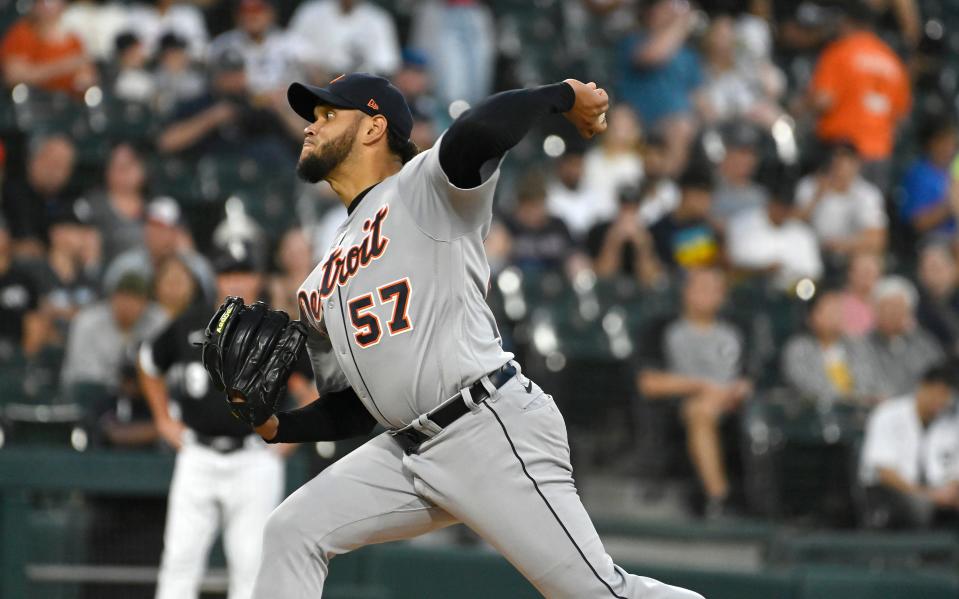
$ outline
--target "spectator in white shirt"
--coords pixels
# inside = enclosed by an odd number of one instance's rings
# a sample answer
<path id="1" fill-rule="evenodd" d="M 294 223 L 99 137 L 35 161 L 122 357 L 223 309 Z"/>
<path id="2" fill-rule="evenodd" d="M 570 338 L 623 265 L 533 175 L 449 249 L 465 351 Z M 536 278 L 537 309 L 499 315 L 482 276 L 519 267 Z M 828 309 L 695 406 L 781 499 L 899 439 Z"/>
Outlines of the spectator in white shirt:
<path id="1" fill-rule="evenodd" d="M 801 217 L 811 223 L 820 241 L 822 248 L 832 257 L 844 262 L 851 254 L 861 251 L 880 253 L 885 249 L 887 238 L 887 218 L 884 207 L 883 197 L 879 189 L 861 176 L 862 159 L 851 143 L 837 143 L 830 148 L 824 167 L 820 171 L 801 180 L 796 191 L 796 197 Z"/>
<path id="2" fill-rule="evenodd" d="M 612 219 L 619 206 L 618 190 L 628 187 L 638 187 L 643 177 L 643 165 L 640 149 L 640 126 L 634 110 L 625 104 L 621 104 L 611 108 L 607 116 L 609 126 L 608 133 L 600 138 L 599 143 L 586 152 L 584 162 L 583 183 L 593 192 L 593 199 L 600 219 Z"/>
<path id="3" fill-rule="evenodd" d="M 391 16 L 388 12 L 372 3 L 362 0 L 312 0 L 299 6 L 290 21 L 289 31 L 301 39 L 308 49 L 307 59 L 311 67 L 333 74 L 360 71 L 386 75 L 394 73 L 401 65 L 401 57 L 395 25 Z"/>
<path id="4" fill-rule="evenodd" d="M 132 32 L 124 32 L 117 36 L 115 42 L 116 54 L 112 84 L 113 88 L 113 95 L 120 99 L 131 102 L 147 103 L 153 100 L 155 96 L 156 84 L 153 74 L 148 71 L 146 67 L 148 59 L 142 43 Z"/>
<path id="5" fill-rule="evenodd" d="M 593 224 L 602 218 L 602 211 L 595 202 L 595 191 L 584 184 L 584 163 L 583 148 L 577 145 L 570 145 L 562 156 L 556 159 L 554 173 L 547 184 L 547 208 L 551 214 L 562 219 L 575 239 L 581 239 Z"/>
<path id="6" fill-rule="evenodd" d="M 792 187 L 782 169 L 773 169 L 766 178 L 764 187 L 771 193 L 765 207 L 743 211 L 729 221 L 727 228 L 727 254 L 733 266 L 744 270 L 770 274 L 776 287 L 783 290 L 791 290 L 802 279 L 818 280 L 824 271 L 817 239 L 811 228 L 804 222 L 796 218 L 792 199 Z"/>
<path id="7" fill-rule="evenodd" d="M 234 51 L 243 57 L 250 91 L 256 94 L 265 94 L 282 90 L 284 97 L 288 83 L 299 77 L 299 64 L 301 56 L 300 43 L 298 39 L 276 27 L 276 12 L 271 0 L 240 0 L 235 13 L 236 28 L 219 35 L 211 42 L 209 52 L 212 64 L 223 52 Z"/>
<path id="8" fill-rule="evenodd" d="M 129 19 L 124 29 L 131 30 L 143 41 L 151 56 L 159 46 L 160 39 L 167 33 L 172 33 L 187 42 L 190 56 L 195 60 L 204 60 L 209 37 L 203 15 L 199 8 L 192 4 L 178 2 L 177 0 L 156 0 L 155 4 L 136 4 L 129 9 Z"/>
<path id="9" fill-rule="evenodd" d="M 951 368 L 941 365 L 927 370 L 914 393 L 885 401 L 875 408 L 868 420 L 863 448 L 860 458 L 860 480 L 865 487 L 864 522 L 872 528 L 928 527 L 939 517 L 953 515 L 959 510 L 959 479 L 955 466 L 957 438 L 950 434 L 952 427 L 934 422 L 951 403 L 954 387 Z"/>
<path id="10" fill-rule="evenodd" d="M 642 222 L 647 227 L 652 225 L 673 211 L 679 205 L 681 193 L 677 183 L 668 175 L 668 149 L 666 141 L 661 134 L 653 132 L 646 138 L 642 155 L 644 174 L 643 181 L 640 187 L 640 198 L 639 215 Z"/>
<path id="11" fill-rule="evenodd" d="M 769 24 L 760 19 L 744 17 L 739 24 L 732 16 L 720 14 L 714 18 L 705 33 L 702 46 L 705 80 L 697 95 L 697 105 L 701 118 L 708 123 L 722 122 L 740 118 L 768 127 L 784 112 L 777 102 L 784 88 L 784 77 L 762 51 L 750 52 L 746 45 L 758 32 L 760 39 L 768 35 Z"/>

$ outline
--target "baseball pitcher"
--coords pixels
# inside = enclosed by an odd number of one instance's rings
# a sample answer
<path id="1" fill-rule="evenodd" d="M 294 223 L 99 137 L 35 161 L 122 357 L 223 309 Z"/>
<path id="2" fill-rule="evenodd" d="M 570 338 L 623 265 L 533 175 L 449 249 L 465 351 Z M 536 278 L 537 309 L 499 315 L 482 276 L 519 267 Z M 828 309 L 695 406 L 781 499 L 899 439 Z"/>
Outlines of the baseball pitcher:
<path id="1" fill-rule="evenodd" d="M 624 572 L 606 553 L 574 485 L 564 420 L 551 397 L 525 376 L 511 354 L 502 349 L 496 324 L 485 299 L 490 273 L 483 242 L 491 224 L 493 196 L 502 158 L 541 117 L 562 112 L 586 138 L 606 130 L 607 92 L 576 80 L 496 94 L 461 115 L 429 150 L 419 153 L 409 140 L 413 119 L 402 94 L 383 77 L 350 73 L 321 88 L 295 83 L 287 91 L 292 109 L 308 121 L 297 173 L 310 183 L 326 180 L 349 209 L 329 251 L 298 291 L 300 325 L 264 342 L 252 342 L 250 334 L 232 336 L 231 320 L 244 318 L 248 308 L 240 301 L 226 304 L 210 323 L 205 360 L 240 415 L 268 442 L 330 441 L 369 433 L 377 423 L 389 429 L 319 474 L 278 506 L 266 524 L 262 561 L 253 593 L 256 599 L 315 599 L 321 596 L 332 558 L 365 545 L 414 537 L 461 521 L 503 554 L 544 596 L 551 598 L 703 599 L 696 593 Z M 298 334 L 304 334 L 322 398 L 302 409 L 273 414 L 273 402 Z M 255 346 L 251 360 L 229 350 L 238 343 Z"/>

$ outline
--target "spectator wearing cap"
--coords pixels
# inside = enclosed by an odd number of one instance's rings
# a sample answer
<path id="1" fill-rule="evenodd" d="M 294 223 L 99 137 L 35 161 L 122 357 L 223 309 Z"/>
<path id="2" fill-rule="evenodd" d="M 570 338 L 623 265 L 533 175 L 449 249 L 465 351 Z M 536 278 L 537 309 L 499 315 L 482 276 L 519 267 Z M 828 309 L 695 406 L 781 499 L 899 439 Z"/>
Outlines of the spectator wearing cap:
<path id="1" fill-rule="evenodd" d="M 935 336 L 946 352 L 952 356 L 959 356 L 959 273 L 955 258 L 945 242 L 927 243 L 919 252 L 918 277 L 920 298 L 917 313 L 919 324 Z"/>
<path id="2" fill-rule="evenodd" d="M 35 281 L 23 267 L 14 260 L 11 237 L 4 222 L 0 218 L 0 362 L 7 360 L 16 350 L 30 356 L 41 348 L 47 335 L 48 327 L 39 309 L 40 297 Z"/>
<path id="3" fill-rule="evenodd" d="M 834 265 L 846 262 L 851 254 L 862 251 L 877 253 L 884 251 L 887 241 L 887 218 L 884 207 L 883 197 L 879 189 L 861 176 L 862 160 L 855 146 L 849 143 L 835 143 L 827 150 L 823 165 L 816 173 L 808 175 L 800 181 L 796 190 L 796 199 L 800 217 L 812 224 L 822 248 Z"/>
<path id="4" fill-rule="evenodd" d="M 942 349 L 934 337 L 917 323 L 916 314 L 918 294 L 912 283 L 903 277 L 890 274 L 877 284 L 873 294 L 876 318 L 874 329 L 862 338 L 870 362 L 871 372 L 869 379 L 876 396 L 885 398 L 898 396 L 908 392 L 915 387 L 924 371 L 943 360 L 944 356 Z"/>
<path id="5" fill-rule="evenodd" d="M 781 371 L 785 383 L 804 399 L 813 400 L 820 406 L 829 406 L 838 401 L 869 402 L 875 400 L 869 394 L 874 391 L 869 384 L 871 374 L 870 363 L 862 345 L 844 333 L 842 327 L 842 298 L 839 292 L 823 288 L 817 292 L 809 302 L 807 307 L 806 330 L 793 335 L 785 344 L 781 361 Z"/>
<path id="6" fill-rule="evenodd" d="M 10 178 L 5 182 L 2 207 L 13 239 L 15 253 L 24 256 L 40 257 L 45 249 L 50 215 L 71 203 L 74 199 L 68 187 L 73 173 L 76 154 L 75 146 L 67 137 L 60 135 L 31 139 L 25 178 Z"/>
<path id="7" fill-rule="evenodd" d="M 289 31 L 300 39 L 306 47 L 311 68 L 330 75 L 352 72 L 366 72 L 383 75 L 388 75 L 397 71 L 401 63 L 400 49 L 395 24 L 389 12 L 373 3 L 365 0 L 310 0 L 299 5 L 290 20 Z"/>
<path id="8" fill-rule="evenodd" d="M 211 42 L 209 50 L 210 62 L 215 64 L 219 55 L 225 52 L 235 52 L 243 57 L 249 89 L 255 95 L 270 95 L 281 91 L 282 101 L 286 102 L 285 93 L 288 83 L 300 77 L 300 63 L 303 58 L 304 50 L 299 39 L 276 26 L 276 10 L 271 0 L 238 0 L 234 14 L 235 28 L 221 34 Z"/>
<path id="9" fill-rule="evenodd" d="M 425 53 L 414 49 L 406 48 L 402 54 L 403 60 L 401 68 L 390 80 L 400 90 L 409 105 L 414 118 L 414 125 L 410 138 L 422 151 L 431 147 L 438 136 L 437 129 L 451 123 L 446 107 L 440 105 L 433 91 L 433 83 L 429 67 L 429 58 Z"/>
<path id="10" fill-rule="evenodd" d="M 161 38 L 166 34 L 171 33 L 186 42 L 190 57 L 195 60 L 204 60 L 209 37 L 203 14 L 196 5 L 175 0 L 157 0 L 151 3 L 142 2 L 133 4 L 130 9 L 126 28 L 134 32 L 144 43 L 149 55 L 153 55 L 159 47 Z"/>
<path id="11" fill-rule="evenodd" d="M 482 100 L 490 94 L 493 86 L 497 36 L 493 13 L 487 3 L 480 0 L 431 0 L 419 3 L 413 15 L 411 45 L 427 54 L 430 59 L 429 64 L 440 103 L 445 107 L 458 99 L 472 105 Z"/>
<path id="12" fill-rule="evenodd" d="M 161 117 L 169 117 L 177 106 L 190 102 L 205 95 L 209 85 L 205 74 L 192 59 L 187 49 L 187 41 L 173 33 L 167 32 L 160 38 L 156 55 L 156 63 L 153 73 L 156 85 L 157 95 L 155 102 L 157 111 Z"/>
<path id="13" fill-rule="evenodd" d="M 680 202 L 680 193 L 679 188 L 673 178 L 669 176 L 667 166 L 667 157 L 668 149 L 662 135 L 654 133 L 646 137 L 642 150 L 644 176 L 638 192 L 640 197 L 639 214 L 644 225 L 648 227 L 673 211 Z"/>
<path id="14" fill-rule="evenodd" d="M 634 279 L 642 287 L 653 287 L 662 281 L 663 270 L 656 253 L 652 238 L 641 219 L 639 212 L 640 197 L 638 188 L 627 186 L 620 189 L 618 201 L 619 206 L 616 215 L 611 219 L 598 223 L 591 228 L 586 238 L 586 247 L 593 261 L 593 269 L 599 277 L 625 277 Z"/>
<path id="15" fill-rule="evenodd" d="M 584 158 L 583 177 L 584 183 L 591 191 L 600 219 L 607 220 L 613 218 L 619 207 L 619 190 L 624 187 L 638 187 L 642 181 L 644 172 L 641 151 L 641 129 L 635 113 L 628 105 L 622 104 L 611 107 L 607 115 L 608 128 L 607 133 L 601 136 L 599 143 L 588 150 Z"/>
<path id="16" fill-rule="evenodd" d="M 82 199 L 72 204 L 65 206 L 52 216 L 49 228 L 49 249 L 44 260 L 32 264 L 31 271 L 42 298 L 43 312 L 54 326 L 46 342 L 63 346 L 70 323 L 79 310 L 97 300 L 99 295 L 99 244 L 98 233 L 89 220 L 89 205 Z"/>
<path id="17" fill-rule="evenodd" d="M 686 432 L 687 449 L 706 497 L 706 515 L 710 517 L 721 516 L 728 511 L 731 490 L 725 465 L 720 429 L 724 421 L 737 412 L 752 393 L 753 385 L 743 374 L 745 348 L 741 330 L 718 315 L 726 298 L 726 281 L 722 271 L 712 268 L 695 268 L 688 271 L 683 284 L 681 312 L 678 316 L 655 322 L 642 334 L 640 362 L 637 383 L 641 396 L 648 401 L 677 403 Z"/>
<path id="18" fill-rule="evenodd" d="M 680 201 L 675 210 L 666 215 L 650 227 L 649 231 L 652 236 L 660 262 L 670 270 L 706 267 L 719 265 L 723 260 L 723 254 L 720 234 L 708 219 L 711 210 L 713 187 L 713 178 L 706 168 L 690 167 L 679 180 Z"/>
<path id="19" fill-rule="evenodd" d="M 146 68 L 148 59 L 143 43 L 131 32 L 124 32 L 116 37 L 115 46 L 115 58 L 112 65 L 111 83 L 113 95 L 120 100 L 144 104 L 153 103 L 157 91 L 153 74 Z"/>
<path id="20" fill-rule="evenodd" d="M 885 182 L 888 160 L 892 153 L 897 125 L 907 115 L 911 102 L 910 80 L 904 64 L 891 48 L 870 30 L 871 12 L 864 0 L 852 0 L 843 4 L 844 15 L 839 24 L 839 37 L 823 50 L 815 67 L 809 91 L 809 101 L 818 116 L 816 132 L 820 140 L 827 142 L 851 140 L 860 156 L 867 162 L 867 177 L 881 185 Z"/>
<path id="21" fill-rule="evenodd" d="M 52 92 L 62 92 L 79 96 L 96 81 L 96 70 L 80 39 L 62 27 L 61 19 L 66 3 L 62 0 L 36 0 L 32 5 L 29 14 L 15 22 L 0 42 L 0 62 L 6 84 L 10 87 L 22 83 Z"/>
<path id="22" fill-rule="evenodd" d="M 216 63 L 211 66 L 211 85 L 208 93 L 193 100 L 182 102 L 174 109 L 170 121 L 159 138 L 157 145 L 162 153 L 196 157 L 208 155 L 253 159 L 265 165 L 290 166 L 294 163 L 293 118 L 285 103 L 281 106 L 277 100 L 261 106 L 257 105 L 250 91 L 244 56 L 234 49 L 227 49 L 216 56 Z M 295 131 L 297 138 L 302 136 L 301 126 L 296 124 Z"/>
<path id="23" fill-rule="evenodd" d="M 161 197 L 153 200 L 147 207 L 144 231 L 143 246 L 132 249 L 116 257 L 108 266 L 103 277 L 104 289 L 111 290 L 125 273 L 134 272 L 143 277 L 148 283 L 152 282 L 156 268 L 165 259 L 174 255 L 180 255 L 189 266 L 191 271 L 199 283 L 206 297 L 212 297 L 214 285 L 213 269 L 204 257 L 192 250 L 188 234 L 182 225 L 180 208 L 176 201 L 168 197 Z"/>
<path id="24" fill-rule="evenodd" d="M 725 151 L 718 168 L 717 186 L 714 193 L 711 214 L 713 221 L 720 226 L 725 226 L 731 219 L 752 211 L 761 214 L 767 199 L 767 190 L 756 183 L 754 179 L 759 163 L 759 147 L 762 141 L 760 131 L 753 125 L 744 121 L 729 122 L 720 129 Z"/>
<path id="25" fill-rule="evenodd" d="M 778 101 L 785 88 L 785 77 L 764 54 L 757 52 L 751 53 L 743 51 L 745 34 L 737 29 L 737 22 L 730 14 L 720 14 L 713 17 L 701 43 L 704 66 L 704 82 L 696 96 L 698 111 L 705 124 L 716 124 L 738 119 L 743 119 L 767 128 L 784 113 Z M 768 23 L 757 19 L 759 26 L 768 29 Z M 754 34 L 747 25 L 744 30 Z"/>
<path id="26" fill-rule="evenodd" d="M 156 334 L 166 322 L 163 312 L 149 301 L 148 281 L 140 273 L 128 272 L 122 275 L 105 301 L 94 303 L 80 310 L 74 318 L 69 330 L 62 374 L 62 384 L 68 386 L 78 383 L 93 383 L 114 389 L 118 386 L 122 359 L 140 343 Z"/>
<path id="27" fill-rule="evenodd" d="M 582 266 L 582 257 L 570 232 L 563 220 L 550 214 L 547 208 L 545 183 L 543 174 L 536 170 L 529 170 L 520 181 L 516 190 L 516 202 L 512 211 L 495 222 L 487 239 L 491 262 L 494 267 L 510 264 L 516 266 L 525 273 L 536 275 L 549 272 L 571 274 Z"/>
<path id="28" fill-rule="evenodd" d="M 433 82 L 430 70 L 430 57 L 424 52 L 411 48 L 405 48 L 402 52 L 402 62 L 401 67 L 390 80 L 400 90 L 414 114 L 419 113 L 430 118 L 436 117 L 445 110 L 433 95 Z"/>
<path id="29" fill-rule="evenodd" d="M 954 522 L 959 508 L 959 433 L 954 416 L 943 416 L 952 404 L 956 389 L 952 368 L 944 365 L 933 365 L 922 372 L 918 382 L 901 395 L 879 404 L 869 417 L 859 464 L 859 478 L 865 489 L 863 523 L 872 528 L 925 528 L 948 519 Z"/>
<path id="30" fill-rule="evenodd" d="M 735 268 L 769 275 L 775 287 L 785 291 L 792 291 L 801 279 L 819 280 L 823 273 L 823 266 L 817 238 L 809 225 L 796 217 L 793 202 L 793 186 L 787 173 L 781 168 L 770 168 L 767 173 L 762 173 L 763 188 L 768 191 L 768 200 L 758 207 L 740 211 L 729 220 L 726 228 L 727 252 L 730 264 Z"/>
<path id="31" fill-rule="evenodd" d="M 549 213 L 562 219 L 576 240 L 582 238 L 588 230 L 602 215 L 602 209 L 595 201 L 594 190 L 586 185 L 584 179 L 584 147 L 573 140 L 563 154 L 554 161 L 554 168 L 546 183 L 546 197 Z"/>
<path id="32" fill-rule="evenodd" d="M 102 251 L 104 262 L 108 263 L 121 254 L 142 245 L 146 202 L 145 195 L 146 171 L 142 155 L 135 147 L 127 143 L 119 143 L 112 148 L 108 157 L 104 176 L 106 188 L 97 190 L 88 195 L 91 211 L 91 220 L 100 232 L 102 237 Z"/>
<path id="33" fill-rule="evenodd" d="M 695 132 L 693 98 L 702 83 L 702 72 L 698 54 L 686 44 L 696 22 L 695 14 L 687 2 L 676 2 L 672 0 L 656 0 L 641 6 L 641 29 L 623 40 L 618 51 L 618 71 L 617 96 L 635 109 L 646 130 L 661 133 L 667 143 L 668 174 L 675 176 L 684 170 L 689 146 Z"/>
<path id="34" fill-rule="evenodd" d="M 956 215 L 959 210 L 959 187 L 953 183 L 950 169 L 957 152 L 957 122 L 949 117 L 928 117 L 919 130 L 919 140 L 923 153 L 908 169 L 902 181 L 902 198 L 899 211 L 902 217 L 910 225 L 917 235 L 952 236 L 956 231 Z"/>

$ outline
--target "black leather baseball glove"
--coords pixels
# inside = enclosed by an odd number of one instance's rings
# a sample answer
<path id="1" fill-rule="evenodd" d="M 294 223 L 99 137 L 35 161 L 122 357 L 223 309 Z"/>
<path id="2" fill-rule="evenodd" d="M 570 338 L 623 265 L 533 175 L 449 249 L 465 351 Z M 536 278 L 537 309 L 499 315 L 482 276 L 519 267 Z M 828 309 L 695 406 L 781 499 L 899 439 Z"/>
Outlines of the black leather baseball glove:
<path id="1" fill-rule="evenodd" d="M 292 321 L 285 312 L 271 309 L 264 302 L 257 302 L 249 306 L 245 305 L 242 298 L 228 297 L 216 312 L 207 327 L 202 345 L 202 362 L 216 387 L 225 392 L 227 401 L 234 416 L 254 426 L 262 425 L 276 410 L 277 403 L 283 396 L 287 382 L 299 354 L 306 342 L 306 328 L 298 321 Z"/>

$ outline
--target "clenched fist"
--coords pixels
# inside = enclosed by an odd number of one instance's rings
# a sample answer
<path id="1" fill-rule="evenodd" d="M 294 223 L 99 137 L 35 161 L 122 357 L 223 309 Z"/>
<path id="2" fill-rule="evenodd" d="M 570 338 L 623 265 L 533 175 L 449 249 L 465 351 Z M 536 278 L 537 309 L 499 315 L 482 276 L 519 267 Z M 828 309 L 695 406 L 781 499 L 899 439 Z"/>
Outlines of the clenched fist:
<path id="1" fill-rule="evenodd" d="M 605 115 L 609 107 L 609 97 L 605 90 L 596 86 L 595 82 L 583 83 L 574 79 L 567 79 L 563 81 L 573 88 L 575 99 L 573 109 L 563 114 L 577 129 L 582 136 L 587 139 L 606 130 L 607 126 Z"/>

